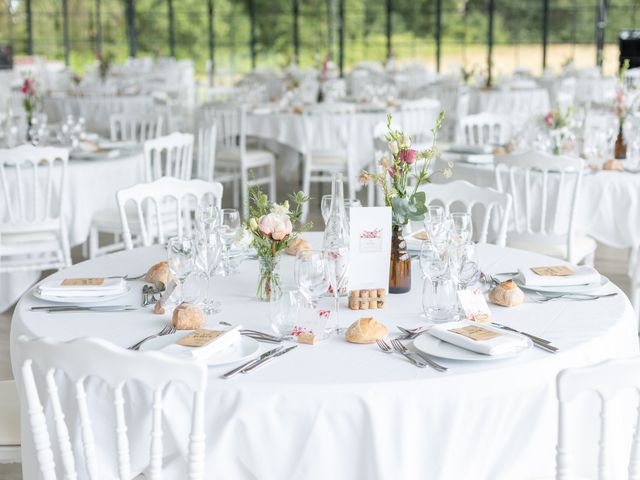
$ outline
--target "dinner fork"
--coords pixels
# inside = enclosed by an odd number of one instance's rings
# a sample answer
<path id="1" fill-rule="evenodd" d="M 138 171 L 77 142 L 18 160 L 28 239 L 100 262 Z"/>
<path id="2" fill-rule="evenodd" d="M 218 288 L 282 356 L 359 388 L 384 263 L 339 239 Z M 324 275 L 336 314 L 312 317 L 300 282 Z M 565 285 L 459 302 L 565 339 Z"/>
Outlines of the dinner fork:
<path id="1" fill-rule="evenodd" d="M 175 327 L 168 321 L 164 326 L 161 331 L 157 333 L 144 338 L 140 341 L 127 348 L 130 350 L 135 350 L 135 351 L 139 350 L 142 344 L 151 339 L 175 333 L 176 331 Z"/>
<path id="2" fill-rule="evenodd" d="M 248 329 L 241 329 L 240 332 L 243 335 L 252 338 L 256 340 L 265 342 L 270 343 L 280 343 L 288 338 L 285 336 L 277 336 L 271 335 L 266 333 Z"/>
<path id="3" fill-rule="evenodd" d="M 420 355 L 416 353 L 410 351 L 397 339 L 392 339 L 391 342 L 395 350 L 401 353 L 409 358 L 409 356 L 412 358 L 418 358 L 422 360 L 431 367 L 439 372 L 443 372 L 448 371 L 448 368 L 441 365 L 435 362 L 425 355 Z"/>
<path id="4" fill-rule="evenodd" d="M 594 300 L 607 297 L 616 296 L 618 292 L 614 292 L 606 294 L 593 294 L 571 293 L 566 294 L 546 295 L 539 292 L 535 293 L 541 298 L 533 297 L 533 300 L 539 303 L 543 303 L 559 299 L 579 301 L 585 301 Z"/>
<path id="5" fill-rule="evenodd" d="M 428 326 L 418 327 L 410 329 L 399 326 L 396 327 L 404 334 L 399 337 L 401 339 L 408 340 L 413 339 L 417 337 L 428 330 L 432 327 Z"/>
<path id="6" fill-rule="evenodd" d="M 416 366 L 420 368 L 425 368 L 428 364 L 421 360 L 410 356 L 407 352 L 398 351 L 396 348 L 396 351 L 405 357 L 409 361 Z M 394 350 L 382 339 L 377 339 L 376 342 L 381 350 L 385 353 L 392 354 Z"/>

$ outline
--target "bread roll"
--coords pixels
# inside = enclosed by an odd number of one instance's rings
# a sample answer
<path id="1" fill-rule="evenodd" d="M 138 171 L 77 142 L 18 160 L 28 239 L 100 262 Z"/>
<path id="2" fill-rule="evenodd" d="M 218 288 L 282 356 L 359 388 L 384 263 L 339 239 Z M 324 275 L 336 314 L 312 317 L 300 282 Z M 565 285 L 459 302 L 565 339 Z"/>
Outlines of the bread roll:
<path id="1" fill-rule="evenodd" d="M 387 327 L 372 317 L 366 317 L 358 320 L 351 325 L 346 332 L 345 337 L 348 342 L 360 344 L 366 344 L 373 343 L 378 339 L 382 339 L 387 335 L 388 331 Z"/>
<path id="2" fill-rule="evenodd" d="M 624 167 L 623 163 L 619 160 L 613 159 L 609 159 L 611 160 L 606 161 L 603 166 L 603 170 L 616 171 L 623 171 Z"/>
<path id="3" fill-rule="evenodd" d="M 299 251 L 308 251 L 313 249 L 310 243 L 300 237 L 296 237 L 289 245 L 284 251 L 289 255 L 295 256 Z"/>
<path id="4" fill-rule="evenodd" d="M 199 328 L 206 322 L 206 318 L 201 309 L 191 304 L 183 302 L 174 309 L 172 319 L 173 326 L 178 330 L 194 330 Z"/>
<path id="5" fill-rule="evenodd" d="M 501 283 L 489 291 L 489 300 L 495 304 L 507 307 L 513 307 L 522 304 L 524 300 L 524 294 L 520 288 L 516 284 L 513 280 L 508 280 Z"/>
<path id="6" fill-rule="evenodd" d="M 160 282 L 167 286 L 170 274 L 168 265 L 166 261 L 162 261 L 154 265 L 149 269 L 144 278 L 145 282 L 154 283 Z"/>

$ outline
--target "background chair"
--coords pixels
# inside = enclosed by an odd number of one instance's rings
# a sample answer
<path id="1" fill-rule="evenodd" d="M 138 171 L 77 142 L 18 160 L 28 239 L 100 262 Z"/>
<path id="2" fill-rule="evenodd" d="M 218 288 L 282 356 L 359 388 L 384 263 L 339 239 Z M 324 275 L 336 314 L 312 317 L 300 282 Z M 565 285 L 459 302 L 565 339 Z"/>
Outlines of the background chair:
<path id="1" fill-rule="evenodd" d="M 148 140 L 159 137 L 162 133 L 163 120 L 162 116 L 141 116 L 129 113 L 124 113 L 109 116 L 110 126 L 110 139 L 113 141 L 121 141 L 142 143 Z"/>
<path id="2" fill-rule="evenodd" d="M 194 139 L 192 134 L 174 132 L 170 135 L 149 140 L 144 143 L 144 171 L 145 181 L 150 182 L 164 176 L 171 176 L 183 179 L 191 178 Z M 122 232 L 122 226 L 118 209 L 114 207 L 104 209 L 96 213 L 93 218 L 89 236 L 89 257 L 91 258 L 121 249 L 124 245 L 120 239 Z M 100 247 L 99 240 L 100 233 L 113 235 L 113 242 Z M 133 213 L 130 218 L 131 227 L 134 233 L 139 233 L 135 224 L 135 216 Z"/>
<path id="3" fill-rule="evenodd" d="M 636 405 L 638 400 L 634 401 L 632 412 L 636 419 L 634 434 L 627 437 L 625 433 L 614 429 L 609 424 L 612 411 L 620 412 L 620 404 L 614 402 L 623 390 L 632 391 L 636 398 L 640 392 L 640 357 L 609 360 L 596 365 L 579 368 L 571 368 L 561 371 L 557 377 L 557 395 L 559 406 L 558 436 L 556 462 L 556 480 L 572 480 L 583 477 L 577 472 L 578 462 L 572 463 L 574 450 L 569 441 L 570 428 L 577 429 L 585 425 L 591 425 L 593 420 L 599 422 L 600 439 L 598 443 L 597 478 L 602 480 L 606 478 L 624 478 L 630 480 L 640 480 L 640 417 Z M 589 393 L 597 397 L 599 406 L 597 419 L 587 419 L 581 416 L 579 426 L 569 421 L 569 414 L 577 397 Z M 627 469 L 622 464 L 613 462 L 611 457 L 613 444 L 619 449 L 621 436 L 631 441 L 630 449 L 624 452 L 631 452 Z"/>
<path id="4" fill-rule="evenodd" d="M 0 381 L 0 464 L 7 463 L 21 463 L 21 456 L 20 415 L 20 409 L 17 391 L 15 381 L 11 380 Z"/>
<path id="5" fill-rule="evenodd" d="M 594 254 L 597 244 L 593 239 L 583 234 L 579 235 L 574 231 L 574 220 L 581 188 L 581 182 L 584 169 L 584 161 L 578 158 L 555 156 L 537 152 L 527 152 L 520 154 L 495 158 L 496 165 L 495 174 L 497 189 L 501 192 L 510 193 L 513 199 L 513 218 L 508 236 L 508 246 L 537 252 L 575 263 L 583 262 L 592 265 Z"/>
<path id="6" fill-rule="evenodd" d="M 0 184 L 5 211 L 0 211 L 0 272 L 23 271 L 38 271 L 63 268 L 71 265 L 69 242 L 63 211 L 67 177 L 68 151 L 65 149 L 24 145 L 16 148 L 0 150 Z"/>
<path id="7" fill-rule="evenodd" d="M 131 221 L 126 209 L 127 203 L 132 202 L 137 213 L 135 220 L 136 229 L 140 236 L 142 246 L 148 246 L 155 242 L 164 243 L 167 231 L 176 232 L 178 236 L 191 229 L 191 218 L 190 211 L 194 209 L 200 199 L 211 194 L 215 198 L 217 208 L 221 208 L 223 189 L 222 184 L 215 182 L 207 182 L 200 180 L 182 180 L 170 177 L 164 177 L 154 182 L 141 184 L 117 192 L 117 199 L 121 222 L 125 249 L 133 249 L 133 243 Z M 194 197 L 197 202 L 190 202 Z M 169 218 L 170 211 L 174 214 Z"/>
<path id="8" fill-rule="evenodd" d="M 84 386 L 88 379 L 98 377 L 112 391 L 115 420 L 111 434 L 117 445 L 115 458 L 110 459 L 120 478 L 131 479 L 140 472 L 131 471 L 129 444 L 137 445 L 144 437 L 142 432 L 131 432 L 131 443 L 127 430 L 125 395 L 127 399 L 127 411 L 140 397 L 126 395 L 127 382 L 136 381 L 152 392 L 152 406 L 137 410 L 147 412 L 152 417 L 149 444 L 149 464 L 145 471 L 152 478 L 161 478 L 163 463 L 163 399 L 169 386 L 174 382 L 180 382 L 193 392 L 191 408 L 191 424 L 187 452 L 188 474 L 182 478 L 203 479 L 205 439 L 204 424 L 204 396 L 207 380 L 207 366 L 197 362 L 181 360 L 157 353 L 144 353 L 127 351 L 100 339 L 77 339 L 66 343 L 43 339 L 29 340 L 22 336 L 19 341 L 24 360 L 21 365 L 23 380 L 24 418 L 28 420 L 36 453 L 36 459 L 43 479 L 56 480 L 56 463 L 61 463 L 65 478 L 77 478 L 79 467 L 87 472 L 89 479 L 105 478 L 105 472 L 99 472 L 98 456 L 102 463 L 107 450 L 101 447 L 108 432 L 101 432 L 101 437 L 97 439 L 91 424 L 91 415 L 94 398 L 86 394 Z M 74 450 L 75 422 L 68 422 L 64 417 L 77 418 L 82 447 Z M 65 386 L 75 392 L 68 397 L 58 394 L 61 378 L 65 379 Z M 45 404 L 52 418 L 45 416 Z M 51 431 L 47 420 L 56 425 Z M 69 399 L 69 405 L 62 404 L 65 398 Z M 69 415 L 71 410 L 77 415 Z M 62 378 L 57 372 L 64 373 Z"/>
<path id="9" fill-rule="evenodd" d="M 331 103 L 305 109 L 303 116 L 303 123 L 305 135 L 305 150 L 303 154 L 303 182 L 302 189 L 305 193 L 310 194 L 311 183 L 330 183 L 333 173 L 342 172 L 347 181 L 348 189 L 348 198 L 354 198 L 357 188 L 357 173 L 352 148 L 352 142 L 355 117 L 355 110 L 352 104 Z M 308 213 L 308 203 L 304 204 L 302 212 L 302 222 L 306 221 Z"/>
<path id="10" fill-rule="evenodd" d="M 430 204 L 437 202 L 442 204 L 447 214 L 452 211 L 451 207 L 455 204 L 461 204 L 466 212 L 472 214 L 478 205 L 482 206 L 482 215 L 479 228 L 473 228 L 478 234 L 474 235 L 479 243 L 485 243 L 489 242 L 501 246 L 505 246 L 509 218 L 512 202 L 511 195 L 499 192 L 493 189 L 476 186 L 466 181 L 461 180 L 448 183 L 438 184 L 430 184 L 422 186 L 418 189 L 424 191 Z M 496 227 L 489 236 L 492 216 Z M 478 224 L 474 220 L 474 227 Z"/>
<path id="11" fill-rule="evenodd" d="M 511 127 L 506 117 L 497 114 L 487 113 L 464 116 L 460 121 L 459 136 L 459 143 L 466 145 L 505 145 L 510 141 L 511 133 Z"/>

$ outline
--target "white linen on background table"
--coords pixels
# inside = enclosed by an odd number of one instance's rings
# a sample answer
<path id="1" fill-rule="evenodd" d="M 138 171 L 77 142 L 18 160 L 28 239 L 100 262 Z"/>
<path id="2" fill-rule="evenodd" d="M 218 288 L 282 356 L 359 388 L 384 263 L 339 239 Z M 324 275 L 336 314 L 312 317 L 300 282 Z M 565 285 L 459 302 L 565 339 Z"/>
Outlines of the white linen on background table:
<path id="1" fill-rule="evenodd" d="M 505 115 L 511 118 L 519 125 L 523 123 L 529 118 L 538 116 L 542 117 L 551 110 L 551 106 L 548 91 L 543 88 L 521 89 L 501 89 L 495 88 L 491 90 L 473 89 L 471 93 L 469 112 L 473 114 L 486 112 Z"/>
<path id="2" fill-rule="evenodd" d="M 64 216 L 67 226 L 71 246 L 82 244 L 88 237 L 92 219 L 95 213 L 105 208 L 116 208 L 116 194 L 118 190 L 131 186 L 143 180 L 143 156 L 141 152 L 134 152 L 120 158 L 86 160 L 73 160 L 69 161 L 67 172 L 66 197 L 64 201 Z M 0 312 L 7 310 L 30 286 L 38 280 L 41 272 L 0 273 Z"/>
<path id="3" fill-rule="evenodd" d="M 562 350 L 555 356 L 535 348 L 507 361 L 469 363 L 440 360 L 451 369 L 448 374 L 413 367 L 401 358 L 382 354 L 375 345 L 353 345 L 336 336 L 316 346 L 303 345 L 254 373 L 224 381 L 218 377 L 233 366 L 210 367 L 206 404 L 206 478 L 278 480 L 429 479 L 522 480 L 553 475 L 557 419 L 554 378 L 561 369 L 595 363 L 607 358 L 639 354 L 634 312 L 623 293 L 616 296 L 588 302 L 552 302 L 541 304 L 528 301 L 516 308 L 491 307 L 492 319 L 551 340 Z M 98 336 L 124 347 L 161 328 L 170 315 L 153 315 L 150 310 L 113 313 L 88 312 L 62 315 L 28 311 L 29 306 L 44 304 L 28 295 L 18 304 L 12 321 L 11 348 L 13 372 L 20 386 L 21 353 L 15 340 L 20 336 L 47 336 L 62 340 L 83 336 Z M 239 275 L 214 280 L 216 299 L 222 301 L 222 312 L 212 317 L 208 326 L 213 327 L 218 319 L 267 332 L 269 304 L 256 301 L 257 261 L 247 260 L 240 267 Z M 73 266 L 64 276 L 120 275 L 142 271 L 165 256 L 159 247 L 151 247 L 107 256 Z M 411 293 L 388 296 L 386 308 L 373 314 L 394 332 L 396 323 L 408 327 L 425 325 L 421 313 L 421 282 L 419 265 L 414 261 Z M 165 455 L 181 454 L 174 466 L 183 465 L 189 421 L 177 412 L 192 401 L 186 391 L 178 389 L 165 400 Z M 478 248 L 482 271 L 509 271 L 549 262 L 549 257 L 481 244 Z M 131 402 L 132 398 L 146 398 L 137 387 L 129 388 L 127 402 L 130 439 L 134 470 L 147 460 L 147 444 L 140 441 L 149 431 L 149 406 Z M 106 433 L 113 418 L 113 405 L 105 399 L 93 421 L 102 448 L 112 452 L 113 447 Z M 33 450 L 23 414 L 23 473 L 26 480 L 34 479 Z M 364 313 L 349 310 L 343 298 L 339 323 L 345 327 Z M 139 304 L 142 282 L 133 282 L 132 292 L 115 303 Z M 284 257 L 280 263 L 284 283 L 291 283 L 294 258 Z M 86 388 L 90 395 L 105 395 L 99 384 Z M 304 234 L 314 245 L 321 244 L 321 234 Z M 76 409 L 69 400 L 65 412 L 72 419 Z M 113 468 L 100 463 L 101 471 L 115 475 Z M 595 445 L 583 454 L 593 459 Z M 168 472 L 165 478 L 182 478 Z M 628 450 L 613 448 L 617 455 Z"/>

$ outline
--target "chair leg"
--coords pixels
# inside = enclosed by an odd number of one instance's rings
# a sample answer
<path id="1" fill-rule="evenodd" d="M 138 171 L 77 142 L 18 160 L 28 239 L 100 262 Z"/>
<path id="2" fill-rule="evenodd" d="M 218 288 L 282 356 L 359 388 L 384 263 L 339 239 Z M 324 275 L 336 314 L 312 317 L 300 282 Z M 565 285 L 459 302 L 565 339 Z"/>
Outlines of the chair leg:
<path id="1" fill-rule="evenodd" d="M 248 217 L 249 205 L 248 206 L 249 201 L 248 182 L 248 174 L 247 170 L 243 168 L 241 172 L 241 200 L 242 206 L 241 211 L 245 219 Z"/>
<path id="2" fill-rule="evenodd" d="M 303 164 L 303 179 L 302 190 L 305 194 L 309 195 L 311 182 L 310 177 L 311 175 L 310 170 L 310 166 L 311 160 L 305 154 Z M 306 202 L 302 207 L 301 215 L 301 219 L 302 223 L 305 223 L 307 219 L 309 210 L 309 202 Z"/>
<path id="3" fill-rule="evenodd" d="M 233 186 L 233 196 L 234 208 L 240 208 L 240 201 L 241 203 L 240 196 L 241 196 L 240 183 L 239 177 L 234 177 L 232 184 Z"/>
<path id="4" fill-rule="evenodd" d="M 271 201 L 275 202 L 276 200 L 277 193 L 276 184 L 276 174 L 275 161 L 273 158 L 270 162 L 269 166 L 270 178 L 270 197 Z"/>
<path id="5" fill-rule="evenodd" d="M 99 247 L 99 233 L 96 227 L 92 226 L 90 230 L 89 239 L 89 258 L 91 259 L 96 258 Z"/>

